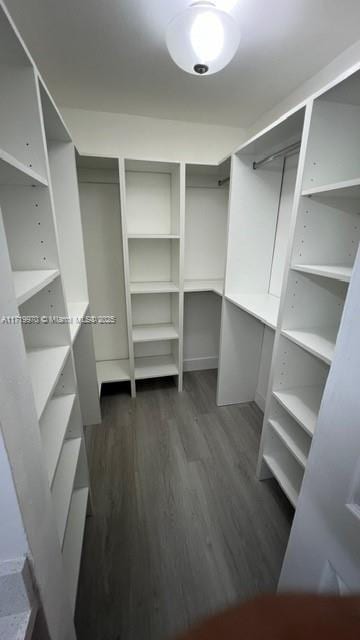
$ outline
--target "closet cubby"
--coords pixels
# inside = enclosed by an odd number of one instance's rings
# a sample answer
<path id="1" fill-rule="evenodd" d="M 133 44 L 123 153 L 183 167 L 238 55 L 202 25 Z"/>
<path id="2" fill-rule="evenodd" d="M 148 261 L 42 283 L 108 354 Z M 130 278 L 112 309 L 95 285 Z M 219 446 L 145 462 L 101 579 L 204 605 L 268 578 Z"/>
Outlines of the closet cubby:
<path id="1" fill-rule="evenodd" d="M 275 364 L 272 392 L 277 401 L 305 430 L 308 434 L 313 435 L 315 428 L 323 391 L 328 374 L 329 368 L 324 362 L 290 341 L 285 337 L 281 335 L 277 352 L 277 360 Z"/>
<path id="2" fill-rule="evenodd" d="M 351 188 L 360 184 L 359 168 L 360 164 L 360 135 L 359 131 L 360 113 L 360 73 L 357 72 L 314 101 L 312 117 L 304 171 L 303 194 L 326 193 L 330 194 L 349 187 Z"/>
<path id="3" fill-rule="evenodd" d="M 311 444 L 311 437 L 290 415 L 277 401 L 274 397 L 271 403 L 271 407 L 269 417 L 269 423 L 272 429 L 282 441 L 303 468 L 305 468 Z"/>
<path id="4" fill-rule="evenodd" d="M 134 344 L 145 342 L 170 339 L 178 339 L 180 322 L 179 297 L 177 294 L 166 294 L 147 294 L 134 296 L 132 300 L 132 334 Z"/>
<path id="5" fill-rule="evenodd" d="M 37 90 L 35 71 L 22 46 L 18 40 L 2 9 L 0 13 L 0 74 L 1 92 L 0 103 L 1 107 L 0 132 L 1 147 L 0 152 L 0 183 L 5 184 L 47 184 L 45 153 L 41 127 L 40 108 Z"/>
<path id="6" fill-rule="evenodd" d="M 155 290 L 160 286 L 165 290 L 179 290 L 179 240 L 170 239 L 139 239 L 129 238 L 129 254 L 130 288 L 131 292 L 144 292 Z"/>
<path id="7" fill-rule="evenodd" d="M 276 478 L 292 505 L 296 507 L 297 502 L 300 491 L 303 478 L 304 470 L 302 466 L 294 456 L 284 441 L 275 430 L 270 423 L 266 435 L 266 453 L 264 457 L 265 462 L 271 472 Z"/>
<path id="8" fill-rule="evenodd" d="M 314 196 L 302 197 L 300 202 L 292 255 L 292 268 L 303 272 L 316 274 L 346 282 L 350 280 L 357 249 L 360 239 L 360 188 L 357 194 L 343 190 L 342 195 L 319 194 Z"/>
<path id="9" fill-rule="evenodd" d="M 328 364 L 331 363 L 344 304 L 347 291 L 347 283 L 320 276 L 308 274 L 303 274 L 292 271 L 289 275 L 282 324 L 282 333 L 294 342 L 323 360 Z"/>
<path id="10" fill-rule="evenodd" d="M 227 260 L 224 297 L 228 304 L 223 305 L 220 350 L 221 354 L 217 398 L 218 404 L 256 400 L 261 409 L 265 407 L 267 386 L 269 377 L 274 336 L 270 337 L 277 327 L 281 292 L 293 215 L 293 204 L 298 166 L 300 144 L 304 122 L 305 110 L 301 109 L 243 145 L 232 157 L 231 164 Z M 244 353 L 251 363 L 244 375 Z M 239 309 L 238 313 L 230 309 L 229 304 Z M 245 346 L 233 348 L 235 343 Z M 233 357 L 236 350 L 239 357 Z"/>
<path id="11" fill-rule="evenodd" d="M 128 237 L 143 238 L 180 238 L 180 188 L 179 163 L 150 162 L 135 160 L 125 160 L 126 200 L 126 220 Z"/>

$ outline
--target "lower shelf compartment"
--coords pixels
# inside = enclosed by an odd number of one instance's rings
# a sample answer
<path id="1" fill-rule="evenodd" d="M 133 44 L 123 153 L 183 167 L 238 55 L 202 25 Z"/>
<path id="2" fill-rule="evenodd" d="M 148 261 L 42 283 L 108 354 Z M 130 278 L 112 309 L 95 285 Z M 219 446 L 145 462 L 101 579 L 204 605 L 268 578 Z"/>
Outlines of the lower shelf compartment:
<path id="1" fill-rule="evenodd" d="M 63 548 L 63 556 L 65 571 L 67 577 L 69 594 L 71 604 L 74 611 L 75 607 L 80 565 L 82 548 L 85 525 L 88 497 L 89 492 L 88 488 L 74 490 L 71 501 L 66 531 Z"/>
<path id="2" fill-rule="evenodd" d="M 145 379 L 178 375 L 178 368 L 172 355 L 163 355 L 159 356 L 139 357 L 135 358 L 135 380 Z"/>
<path id="3" fill-rule="evenodd" d="M 299 387 L 283 391 L 274 391 L 273 394 L 276 399 L 288 412 L 304 429 L 311 436 L 314 434 L 322 396 L 323 391 L 322 387 Z"/>
<path id="4" fill-rule="evenodd" d="M 81 441 L 80 437 L 65 441 L 61 453 L 52 488 L 52 494 L 56 520 L 61 547 L 63 545 L 65 532 L 67 525 L 70 505 L 80 451 Z"/>
<path id="5" fill-rule="evenodd" d="M 269 425 L 275 432 L 298 462 L 305 469 L 311 441 L 301 428 L 297 425 L 297 432 L 284 422 L 274 418 L 269 419 Z"/>
<path id="6" fill-rule="evenodd" d="M 49 402 L 40 421 L 40 426 L 41 436 L 49 478 L 49 483 L 51 487 L 53 481 L 67 429 L 70 417 L 75 401 L 75 394 L 69 394 L 55 397 L 53 397 Z"/>
<path id="7" fill-rule="evenodd" d="M 101 384 L 106 383 L 128 381 L 130 380 L 130 365 L 128 359 L 121 359 L 117 360 L 100 361 L 96 363 L 98 385 L 101 390 Z"/>
<path id="8" fill-rule="evenodd" d="M 297 463 L 293 458 L 293 463 L 290 457 L 290 452 L 288 456 L 281 454 L 273 454 L 268 454 L 264 455 L 264 459 L 270 470 L 273 474 L 282 489 L 294 507 L 296 508 L 298 498 L 300 491 L 302 479 L 301 470 L 296 468 Z"/>
<path id="9" fill-rule="evenodd" d="M 282 329 L 282 334 L 290 340 L 310 353 L 320 358 L 327 364 L 331 364 L 335 348 L 337 333 L 337 328 L 328 327 L 304 330 L 286 329 Z"/>
<path id="10" fill-rule="evenodd" d="M 40 348 L 28 350 L 27 354 L 35 401 L 35 404 L 38 418 L 40 418 L 59 378 L 60 374 L 70 349 L 67 345 L 58 347 Z"/>

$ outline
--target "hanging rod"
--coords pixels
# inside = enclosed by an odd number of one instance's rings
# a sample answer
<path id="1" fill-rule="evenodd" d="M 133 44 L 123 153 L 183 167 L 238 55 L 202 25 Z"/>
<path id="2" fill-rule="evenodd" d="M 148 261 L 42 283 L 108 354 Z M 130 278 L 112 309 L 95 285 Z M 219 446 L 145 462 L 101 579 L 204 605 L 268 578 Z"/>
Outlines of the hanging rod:
<path id="1" fill-rule="evenodd" d="M 294 143 L 270 155 L 259 161 L 253 163 L 253 169 L 255 170 L 261 166 L 271 161 L 280 157 L 285 157 L 293 154 L 300 149 L 301 140 Z"/>
<path id="2" fill-rule="evenodd" d="M 230 181 L 230 177 L 227 177 L 223 179 L 219 179 L 218 182 L 218 186 L 220 187 L 229 182 Z"/>

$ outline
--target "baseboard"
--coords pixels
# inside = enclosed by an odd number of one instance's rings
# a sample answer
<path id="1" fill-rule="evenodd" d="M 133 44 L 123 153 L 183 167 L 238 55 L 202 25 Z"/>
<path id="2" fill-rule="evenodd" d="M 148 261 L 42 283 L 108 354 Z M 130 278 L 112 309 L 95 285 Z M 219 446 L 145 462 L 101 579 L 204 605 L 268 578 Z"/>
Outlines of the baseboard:
<path id="1" fill-rule="evenodd" d="M 263 412 L 265 411 L 265 407 L 266 401 L 257 391 L 255 394 L 255 398 L 254 400 L 257 405 Z"/>
<path id="2" fill-rule="evenodd" d="M 218 357 L 213 357 L 209 356 L 211 357 L 206 357 L 187 359 L 183 361 L 183 371 L 193 371 L 211 369 L 218 369 Z"/>

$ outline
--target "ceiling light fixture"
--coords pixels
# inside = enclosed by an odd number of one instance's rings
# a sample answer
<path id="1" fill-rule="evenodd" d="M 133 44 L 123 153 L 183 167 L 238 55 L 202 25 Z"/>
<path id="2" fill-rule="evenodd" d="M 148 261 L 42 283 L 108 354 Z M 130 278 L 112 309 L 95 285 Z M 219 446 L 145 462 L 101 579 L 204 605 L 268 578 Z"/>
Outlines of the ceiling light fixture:
<path id="1" fill-rule="evenodd" d="M 185 71 L 194 75 L 211 75 L 223 69 L 231 60 L 235 54 L 240 40 L 240 31 L 235 19 L 227 13 L 217 8 L 214 1 L 202 0 L 193 3 L 184 11 L 175 17 L 168 25 L 166 36 L 166 41 L 169 52 L 174 62 Z"/>

